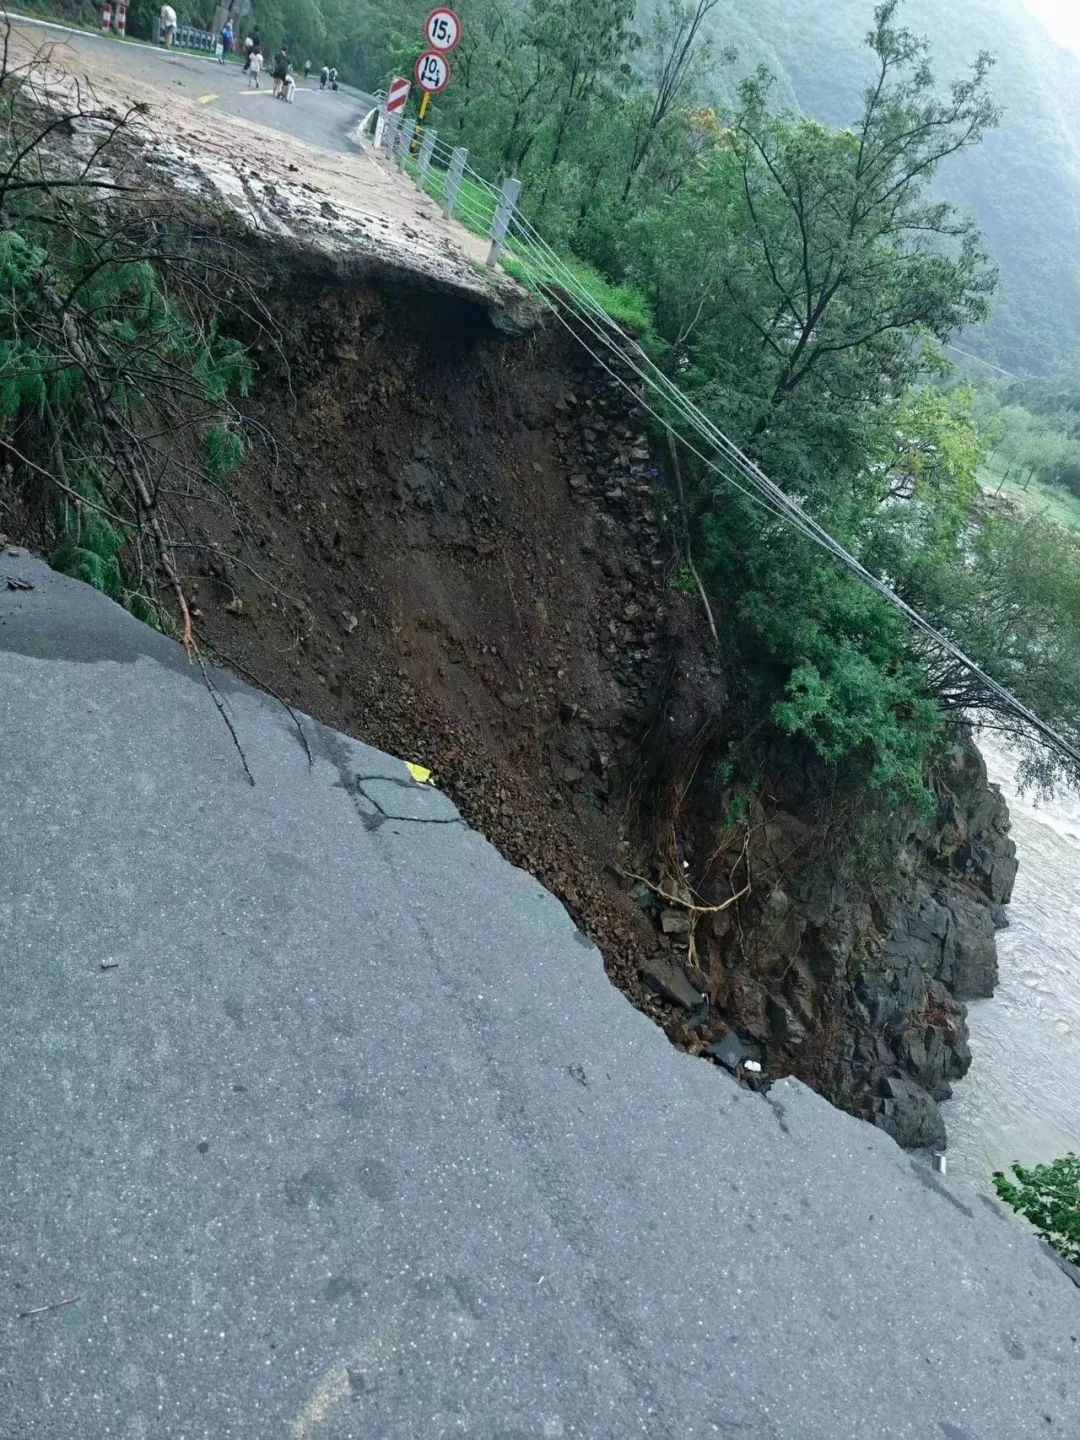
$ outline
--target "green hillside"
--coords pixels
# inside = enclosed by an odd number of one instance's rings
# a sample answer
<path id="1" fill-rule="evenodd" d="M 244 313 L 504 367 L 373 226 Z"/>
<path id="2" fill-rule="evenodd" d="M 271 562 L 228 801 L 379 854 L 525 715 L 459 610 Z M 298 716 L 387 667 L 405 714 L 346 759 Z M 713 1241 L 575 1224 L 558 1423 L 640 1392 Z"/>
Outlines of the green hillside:
<path id="1" fill-rule="evenodd" d="M 982 48 L 998 56 L 991 88 L 1005 112 L 1000 129 L 986 139 L 980 149 L 942 167 L 941 189 L 976 215 L 1003 275 L 994 317 L 981 334 L 968 337 L 971 347 L 1012 369 L 1050 370 L 1075 351 L 1080 337 L 1080 58 L 1059 48 L 1019 0 L 905 0 L 903 23 L 930 37 L 936 72 L 944 83 L 964 69 Z M 860 41 L 873 13 L 871 0 L 757 0 L 723 0 L 716 39 L 739 50 L 739 75 L 763 61 L 778 75 L 788 102 L 829 123 L 848 123 L 857 109 L 860 91 L 871 75 L 871 57 Z"/>

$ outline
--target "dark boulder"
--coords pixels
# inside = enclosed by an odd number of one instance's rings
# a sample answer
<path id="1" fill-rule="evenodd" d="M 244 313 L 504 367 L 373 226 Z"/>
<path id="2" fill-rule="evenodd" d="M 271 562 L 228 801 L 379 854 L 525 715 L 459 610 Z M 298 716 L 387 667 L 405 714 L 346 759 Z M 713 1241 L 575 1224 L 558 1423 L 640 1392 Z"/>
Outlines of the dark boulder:
<path id="1" fill-rule="evenodd" d="M 945 1127 L 937 1103 L 930 1094 L 912 1081 L 901 1076 L 884 1077 L 880 1085 L 879 1094 L 872 1099 L 872 1122 L 891 1135 L 904 1148 L 943 1148 L 946 1142 Z"/>

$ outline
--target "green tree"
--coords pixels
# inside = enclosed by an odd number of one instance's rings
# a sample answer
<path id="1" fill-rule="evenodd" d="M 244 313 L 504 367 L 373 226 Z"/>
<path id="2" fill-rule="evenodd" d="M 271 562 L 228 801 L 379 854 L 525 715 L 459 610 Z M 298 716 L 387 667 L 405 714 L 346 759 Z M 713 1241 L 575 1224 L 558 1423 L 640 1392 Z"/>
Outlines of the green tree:
<path id="1" fill-rule="evenodd" d="M 642 97 L 634 104 L 631 122 L 632 146 L 620 199 L 626 205 L 635 180 L 657 140 L 678 110 L 681 100 L 694 94 L 713 60 L 707 22 L 722 0 L 662 0 L 655 10 L 642 43 L 646 83 Z"/>
<path id="2" fill-rule="evenodd" d="M 593 101 L 614 87 L 617 79 L 628 74 L 628 56 L 636 38 L 631 28 L 636 0 L 591 0 L 585 7 L 575 0 L 528 0 L 526 27 L 540 61 L 554 77 L 552 140 L 539 208 L 543 212 L 569 138 L 583 133 L 586 117 Z"/>
<path id="3" fill-rule="evenodd" d="M 0 78 L 0 149 L 5 173 L 0 188 L 0 445 L 18 494 L 42 517 L 41 530 L 56 567 L 102 589 L 146 619 L 163 620 L 170 591 L 184 644 L 192 644 L 191 619 L 172 538 L 170 493 L 178 473 L 202 476 L 219 491 L 245 453 L 244 427 L 230 397 L 246 391 L 254 371 L 242 347 L 219 332 L 222 280 L 243 289 L 224 244 L 178 221 L 167 202 L 129 191 L 112 178 L 113 154 L 127 120 L 75 107 L 68 116 L 38 109 L 33 96 Z M 59 124 L 93 123 L 101 137 L 93 159 L 82 171 L 60 170 L 45 141 Z"/>
<path id="4" fill-rule="evenodd" d="M 768 104 L 772 79 L 763 71 L 743 85 L 734 146 L 747 203 L 747 265 L 732 270 L 729 286 L 733 304 L 758 337 L 765 366 L 764 407 L 751 432 L 751 441 L 761 435 L 786 397 L 817 374 L 845 394 L 857 383 L 851 364 L 898 388 L 918 365 L 909 339 L 916 330 L 944 341 L 963 326 L 985 318 L 996 280 L 975 226 L 928 192 L 941 161 L 977 143 L 1000 117 L 986 90 L 992 58 L 981 54 L 969 77 L 954 82 L 946 98 L 937 95 L 924 41 L 895 24 L 898 0 L 878 5 L 868 41 L 877 69 L 855 128 L 840 132 L 772 113 Z"/>

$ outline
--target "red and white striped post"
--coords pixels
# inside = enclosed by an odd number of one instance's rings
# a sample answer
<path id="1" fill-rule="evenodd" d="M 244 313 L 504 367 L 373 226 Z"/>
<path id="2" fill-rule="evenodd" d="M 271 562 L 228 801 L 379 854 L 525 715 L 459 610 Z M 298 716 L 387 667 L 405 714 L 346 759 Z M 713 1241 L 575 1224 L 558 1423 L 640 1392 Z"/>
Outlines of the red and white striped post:
<path id="1" fill-rule="evenodd" d="M 126 0 L 118 0 L 117 6 L 116 27 L 118 34 L 123 37 L 126 33 L 126 25 L 127 5 Z"/>
<path id="2" fill-rule="evenodd" d="M 102 31 L 108 31 L 111 27 L 112 11 L 112 7 L 108 0 L 103 5 L 101 27 Z"/>
<path id="3" fill-rule="evenodd" d="M 402 113 L 408 101 L 411 82 L 406 78 L 396 77 L 391 80 L 388 90 L 385 110 L 387 114 Z"/>

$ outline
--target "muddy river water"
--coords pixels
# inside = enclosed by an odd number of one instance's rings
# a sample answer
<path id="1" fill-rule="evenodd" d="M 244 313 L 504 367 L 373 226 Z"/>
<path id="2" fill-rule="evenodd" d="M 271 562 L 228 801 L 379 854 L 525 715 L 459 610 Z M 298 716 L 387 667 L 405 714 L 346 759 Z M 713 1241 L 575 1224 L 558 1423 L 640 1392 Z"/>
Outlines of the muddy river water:
<path id="1" fill-rule="evenodd" d="M 973 1064 L 967 1078 L 956 1086 L 955 1098 L 942 1107 L 949 1133 L 949 1170 L 984 1188 L 991 1173 L 1017 1160 L 1028 1165 L 1074 1150 L 1080 1154 L 1080 795 L 1070 791 L 1043 802 L 1017 791 L 1014 759 L 999 742 L 984 735 L 980 741 L 992 779 L 1001 785 L 1009 805 L 1020 864 L 1008 928 L 998 935 L 1000 983 L 993 999 L 971 1003 L 969 1011 Z"/>

